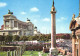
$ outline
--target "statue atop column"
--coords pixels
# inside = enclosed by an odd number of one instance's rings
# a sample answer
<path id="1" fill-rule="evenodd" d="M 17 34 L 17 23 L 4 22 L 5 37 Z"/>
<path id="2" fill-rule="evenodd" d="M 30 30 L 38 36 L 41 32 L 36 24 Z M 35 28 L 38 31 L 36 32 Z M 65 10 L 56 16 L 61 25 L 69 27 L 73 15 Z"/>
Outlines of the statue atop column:
<path id="1" fill-rule="evenodd" d="M 8 14 L 12 14 L 14 13 L 9 10 L 8 11 Z"/>
<path id="2" fill-rule="evenodd" d="M 27 21 L 29 21 L 31 20 L 27 18 Z"/>

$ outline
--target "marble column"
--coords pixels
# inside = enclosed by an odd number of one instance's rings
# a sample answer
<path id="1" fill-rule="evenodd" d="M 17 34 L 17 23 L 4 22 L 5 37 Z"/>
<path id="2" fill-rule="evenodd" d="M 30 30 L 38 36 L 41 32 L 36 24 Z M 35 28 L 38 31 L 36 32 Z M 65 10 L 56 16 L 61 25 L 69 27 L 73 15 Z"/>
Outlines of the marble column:
<path id="1" fill-rule="evenodd" d="M 14 56 L 16 56 L 16 50 L 14 50 Z"/>
<path id="2" fill-rule="evenodd" d="M 14 28 L 14 23 L 15 25 L 14 20 L 12 20 L 13 24 L 12 23 L 13 26 L 12 27 Z"/>
<path id="3" fill-rule="evenodd" d="M 55 19 L 55 14 L 51 14 L 51 48 L 55 48 L 56 46 L 56 32 Z"/>
<path id="4" fill-rule="evenodd" d="M 6 29 L 6 23 L 4 19 L 4 29 Z"/>
<path id="5" fill-rule="evenodd" d="M 18 27 L 18 21 L 17 23 L 17 29 Z"/>
<path id="6" fill-rule="evenodd" d="M 13 51 L 11 51 L 11 56 L 13 56 Z"/>
<path id="7" fill-rule="evenodd" d="M 79 38 L 78 43 L 79 41 L 78 52 L 79 50 L 78 55 L 80 56 L 80 35 Z"/>
<path id="8" fill-rule="evenodd" d="M 76 44 L 76 39 L 74 38 L 72 38 L 72 56 L 76 56 L 76 47 L 75 42 Z"/>
<path id="9" fill-rule="evenodd" d="M 10 56 L 10 52 L 8 50 L 7 55 L 8 56 Z"/>
<path id="10" fill-rule="evenodd" d="M 11 29 L 11 20 L 9 20 L 9 29 Z"/>
<path id="11" fill-rule="evenodd" d="M 16 49 L 16 56 L 18 55 L 18 51 Z"/>
<path id="12" fill-rule="evenodd" d="M 20 56 L 22 56 L 22 47 L 20 47 Z"/>

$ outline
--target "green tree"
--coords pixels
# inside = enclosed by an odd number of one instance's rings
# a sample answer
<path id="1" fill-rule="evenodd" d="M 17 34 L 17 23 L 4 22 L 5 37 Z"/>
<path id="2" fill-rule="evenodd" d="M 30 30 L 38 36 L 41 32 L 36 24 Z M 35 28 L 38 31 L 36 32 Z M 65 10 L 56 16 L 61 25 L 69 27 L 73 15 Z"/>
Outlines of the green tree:
<path id="1" fill-rule="evenodd" d="M 5 41 L 8 42 L 12 42 L 12 40 L 13 36 L 9 35 L 5 36 Z"/>
<path id="2" fill-rule="evenodd" d="M 4 41 L 5 40 L 5 36 L 0 35 L 0 41 Z"/>
<path id="3" fill-rule="evenodd" d="M 22 36 L 21 35 L 20 40 L 27 41 L 28 39 L 28 37 L 26 36 Z"/>
<path id="4" fill-rule="evenodd" d="M 62 35 L 61 38 L 64 39 L 67 37 L 64 35 Z"/>
<path id="5" fill-rule="evenodd" d="M 39 41 L 46 41 L 47 38 L 46 35 L 40 35 L 39 39 L 41 40 Z"/>
<path id="6" fill-rule="evenodd" d="M 28 40 L 31 41 L 33 40 L 33 36 L 28 36 Z"/>
<path id="7" fill-rule="evenodd" d="M 14 35 L 13 37 L 13 41 L 19 41 L 19 37 L 20 38 L 18 35 Z"/>
<path id="8" fill-rule="evenodd" d="M 1 45 L 4 40 L 5 42 L 5 36 L 0 35 L 0 39 Z"/>

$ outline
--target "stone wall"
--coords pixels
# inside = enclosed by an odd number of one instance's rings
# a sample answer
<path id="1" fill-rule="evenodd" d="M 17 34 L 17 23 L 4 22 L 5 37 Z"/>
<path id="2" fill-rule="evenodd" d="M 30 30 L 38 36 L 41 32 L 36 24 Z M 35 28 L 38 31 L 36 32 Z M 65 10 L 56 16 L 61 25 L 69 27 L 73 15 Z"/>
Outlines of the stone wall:
<path id="1" fill-rule="evenodd" d="M 13 51 L 17 49 L 17 47 L 1 47 L 1 50 L 4 51 Z"/>
<path id="2" fill-rule="evenodd" d="M 36 45 L 32 46 L 26 46 L 26 50 L 31 50 L 42 51 L 43 50 L 43 46 L 39 46 Z"/>

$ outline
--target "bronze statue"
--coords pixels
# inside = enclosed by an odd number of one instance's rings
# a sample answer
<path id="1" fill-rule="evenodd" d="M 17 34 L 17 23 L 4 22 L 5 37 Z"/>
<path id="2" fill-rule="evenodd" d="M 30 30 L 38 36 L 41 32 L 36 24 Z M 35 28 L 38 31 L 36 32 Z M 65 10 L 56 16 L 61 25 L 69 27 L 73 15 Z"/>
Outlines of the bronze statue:
<path id="1" fill-rule="evenodd" d="M 31 20 L 27 18 L 27 21 L 29 21 Z"/>
<path id="2" fill-rule="evenodd" d="M 8 10 L 8 14 L 12 14 L 14 13 L 9 11 L 11 10 Z"/>

